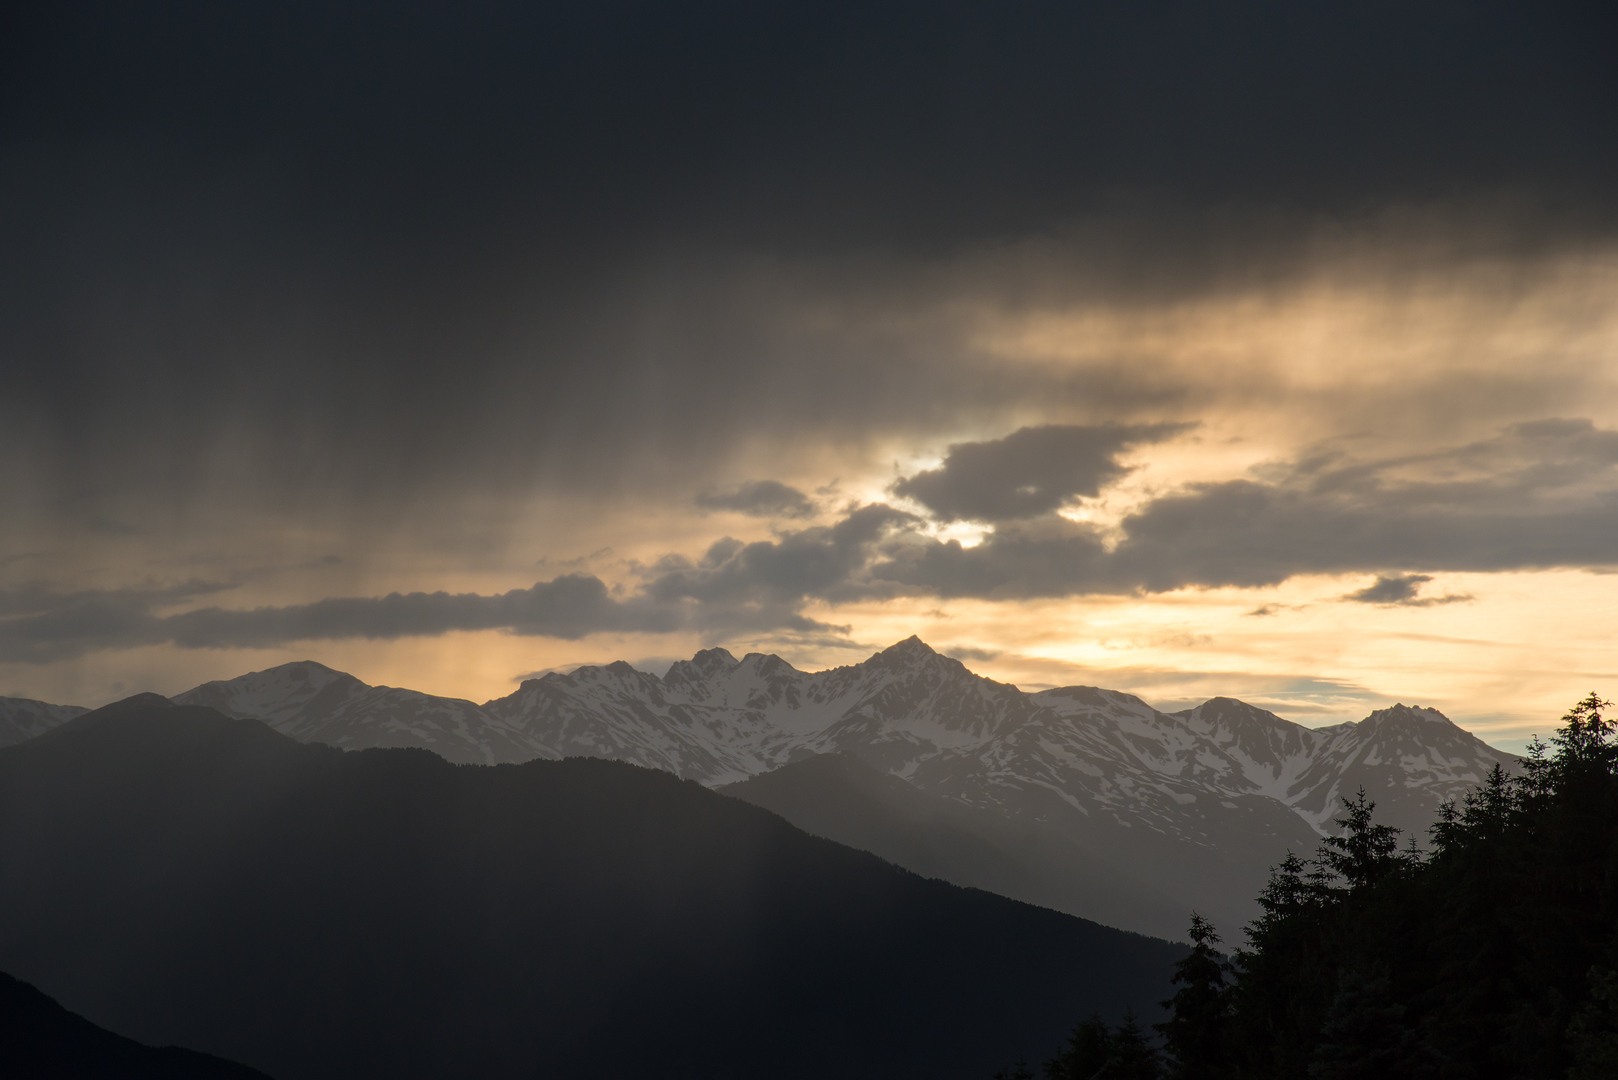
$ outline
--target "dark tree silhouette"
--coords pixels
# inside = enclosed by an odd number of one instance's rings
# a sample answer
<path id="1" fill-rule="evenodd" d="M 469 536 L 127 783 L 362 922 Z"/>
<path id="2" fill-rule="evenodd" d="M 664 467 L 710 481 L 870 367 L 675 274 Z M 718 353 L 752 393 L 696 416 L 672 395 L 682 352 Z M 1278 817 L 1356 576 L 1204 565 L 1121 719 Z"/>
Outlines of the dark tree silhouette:
<path id="1" fill-rule="evenodd" d="M 1110 1028 L 1097 1014 L 1077 1024 L 1058 1053 L 1044 1064 L 1043 1071 L 1047 1080 L 1163 1080 L 1165 1073 L 1162 1053 L 1153 1043 L 1131 1009 L 1117 1028 Z M 996 1080 L 1020 1080 L 1027 1076 L 1026 1067 L 1018 1065 L 1026 1071 L 1022 1074 L 1005 1070 L 996 1074 Z"/>
<path id="2" fill-rule="evenodd" d="M 1148 1038 L 1133 1011 L 1129 1010 L 1112 1036 L 1112 1053 L 1101 1076 L 1105 1080 L 1161 1080 L 1164 1074 L 1162 1054 Z"/>
<path id="3" fill-rule="evenodd" d="M 1043 1065 L 1047 1080 L 1089 1080 L 1102 1075 L 1113 1055 L 1113 1033 L 1099 1015 L 1094 1015 L 1075 1026 L 1061 1050 Z"/>
<path id="4" fill-rule="evenodd" d="M 1154 1026 L 1163 1039 L 1170 1060 L 1169 1075 L 1180 1080 L 1219 1080 L 1229 1074 L 1227 1048 L 1231 1007 L 1230 995 L 1234 972 L 1232 965 L 1215 947 L 1222 942 L 1213 925 L 1193 911 L 1188 933 L 1194 947 L 1188 956 L 1176 964 L 1171 982 L 1178 987 L 1171 999 L 1160 1004 L 1171 1012 L 1170 1020 Z"/>
<path id="5" fill-rule="evenodd" d="M 993 1075 L 993 1080 L 1036 1080 L 1036 1075 L 1020 1057 L 1013 1065 L 997 1070 Z"/>
<path id="6" fill-rule="evenodd" d="M 1340 973 L 1338 990 L 1327 1012 L 1307 1074 L 1314 1080 L 1412 1080 L 1437 1076 L 1438 1058 L 1407 1022 L 1408 1009 L 1393 999 L 1390 978 L 1384 969 L 1371 974 L 1352 969 Z"/>
<path id="7" fill-rule="evenodd" d="M 1369 802 L 1362 786 L 1353 800 L 1344 800 L 1345 816 L 1334 820 L 1344 831 L 1343 835 L 1327 837 L 1322 843 L 1316 861 L 1321 868 L 1345 882 L 1350 892 L 1357 892 L 1375 885 L 1388 875 L 1401 867 L 1405 861 L 1398 851 L 1398 828 L 1373 823 L 1374 802 Z"/>
<path id="8" fill-rule="evenodd" d="M 1457 805 L 1445 805 L 1429 832 L 1433 851 L 1425 856 L 1412 841 L 1401 850 L 1397 830 L 1374 821 L 1374 805 L 1363 790 L 1345 801 L 1340 835 L 1326 838 L 1310 860 L 1288 853 L 1258 896 L 1261 913 L 1245 930 L 1246 943 L 1229 966 L 1217 952 L 1215 929 L 1193 915 L 1192 953 L 1175 964 L 1170 1020 L 1158 1027 L 1170 1054 L 1169 1077 L 1256 1080 L 1425 1080 L 1611 1080 L 1618 1075 L 1618 725 L 1606 715 L 1610 704 L 1592 693 L 1571 708 L 1548 743 L 1535 739 L 1518 770 L 1495 769 Z M 1161 1076 L 1162 1068 L 1136 1026 L 1111 1031 L 1095 1019 L 1081 1026 L 1045 1071 L 1052 1080 Z"/>

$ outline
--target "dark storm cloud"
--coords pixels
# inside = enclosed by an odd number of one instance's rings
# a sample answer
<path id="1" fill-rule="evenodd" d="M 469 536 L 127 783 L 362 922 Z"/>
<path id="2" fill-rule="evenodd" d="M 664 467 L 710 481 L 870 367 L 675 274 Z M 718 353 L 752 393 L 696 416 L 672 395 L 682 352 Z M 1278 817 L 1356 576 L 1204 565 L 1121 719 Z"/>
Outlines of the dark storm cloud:
<path id="1" fill-rule="evenodd" d="M 1422 607 L 1470 600 L 1469 595 L 1419 596 L 1434 571 L 1493 571 L 1613 566 L 1618 559 L 1618 434 L 1581 420 L 1549 420 L 1513 426 L 1494 439 L 1416 457 L 1363 462 L 1329 454 L 1263 470 L 1267 478 L 1196 485 L 1155 498 L 1120 523 L 1117 536 L 1056 516 L 998 523 L 975 547 L 930 536 L 926 519 L 879 503 L 856 508 L 835 524 L 788 531 L 768 541 L 718 540 L 696 561 L 674 554 L 639 570 L 636 588 L 611 590 L 597 577 L 575 574 L 493 596 L 423 592 L 243 610 L 209 607 L 167 615 L 160 612 L 229 586 L 196 583 L 141 589 L 56 593 L 39 586 L 0 593 L 0 661 L 51 660 L 98 649 L 164 643 L 188 647 L 261 647 L 296 641 L 359 637 L 384 639 L 492 629 L 571 640 L 600 632 L 694 631 L 716 639 L 741 632 L 791 632 L 833 638 L 846 630 L 803 616 L 805 604 L 888 599 L 904 595 L 1005 599 L 1161 592 L 1186 587 L 1267 587 L 1304 573 L 1378 572 L 1376 583 L 1342 598 L 1361 603 Z"/>
<path id="2" fill-rule="evenodd" d="M 1511 426 L 1494 438 L 1418 456 L 1368 460 L 1327 453 L 1260 470 L 1263 478 L 1195 485 L 1156 497 L 1120 522 L 1117 534 L 1053 515 L 1021 521 L 1001 521 L 975 546 L 929 536 L 923 520 L 879 504 L 862 507 L 834 526 L 801 530 L 757 543 L 721 542 L 697 565 L 673 558 L 658 567 L 645 592 L 659 600 L 685 599 L 729 611 L 747 605 L 786 612 L 811 597 L 832 602 L 910 594 L 1004 599 L 1168 591 L 1184 587 L 1267 586 L 1307 573 L 1382 572 L 1395 566 L 1411 573 L 1384 575 L 1367 600 L 1416 606 L 1465 601 L 1466 596 L 1418 597 L 1416 588 L 1431 578 L 1421 571 L 1497 571 L 1611 565 L 1618 561 L 1618 436 L 1581 419 L 1549 419 Z M 961 503 L 939 502 L 943 521 L 959 515 Z M 976 445 L 992 449 L 1019 443 L 1014 437 Z M 982 489 L 998 494 L 1008 485 L 985 482 Z M 1009 479 L 1028 478 L 1013 467 Z"/>
<path id="3" fill-rule="evenodd" d="M 305 604 L 251 609 L 203 608 L 166 616 L 157 610 L 203 591 L 193 585 L 165 590 L 111 590 L 60 596 L 37 588 L 0 595 L 0 629 L 0 662 L 58 660 L 98 649 L 169 643 L 186 648 L 260 648 L 289 642 L 349 638 L 389 639 L 491 629 L 572 640 L 600 632 L 658 633 L 684 629 L 711 635 L 780 631 L 821 635 L 846 633 L 846 629 L 807 618 L 799 610 L 811 598 L 852 598 L 870 594 L 875 587 L 860 580 L 878 542 L 919 518 L 877 504 L 856 510 L 835 525 L 785 533 L 778 541 L 747 544 L 733 539 L 718 540 L 697 562 L 671 555 L 643 571 L 641 587 L 618 596 L 594 575 L 571 574 L 498 595 L 413 592 L 376 598 L 331 598 Z"/>
<path id="4" fill-rule="evenodd" d="M 140 610 L 182 604 L 197 597 L 229 590 L 235 583 L 207 582 L 193 580 L 174 584 L 134 586 L 113 590 L 84 590 L 64 592 L 38 582 L 7 588 L 0 588 L 0 618 L 70 612 L 104 606 Z"/>
<path id="5" fill-rule="evenodd" d="M 11 484 L 69 522 L 116 520 L 133 529 L 202 501 L 305 511 L 323 499 L 383 519 L 398 503 L 492 486 L 659 484 L 713 464 L 750 437 L 918 428 L 1041 398 L 1039 378 L 967 369 L 934 345 L 807 334 L 793 300 L 758 284 L 756 269 L 884 253 L 879 293 L 938 257 L 1113 216 L 1169 224 L 1090 243 L 1087 256 L 1131 289 L 1221 272 L 1203 237 L 1213 220 L 1251 237 L 1258 263 L 1333 215 L 1505 191 L 1575 209 L 1573 226 L 1604 222 L 1618 184 L 1610 10 L 1598 5 L 1446 5 L 791 3 L 787 4 L 11 4 L 0 35 L 0 350 L 7 378 L 0 419 Z M 1085 383 L 1098 411 L 1129 406 Z"/>
<path id="6" fill-rule="evenodd" d="M 1421 585 L 1432 581 L 1431 575 L 1410 574 L 1391 577 L 1378 577 L 1373 585 L 1346 595 L 1344 599 L 1358 602 L 1376 604 L 1395 604 L 1415 600 Z"/>
<path id="7" fill-rule="evenodd" d="M 1027 528 L 1015 526 L 998 528 L 975 546 L 967 547 L 958 540 L 941 541 L 916 535 L 889 546 L 868 573 L 877 581 L 890 582 L 918 592 L 948 598 L 1010 599 L 1131 591 L 1114 577 L 1103 536 L 1093 528 L 1056 519 Z"/>
<path id="8" fill-rule="evenodd" d="M 858 513 L 885 526 L 869 543 L 873 558 L 858 564 L 847 548 L 841 561 L 823 560 L 829 576 L 811 583 L 797 575 L 781 578 L 787 592 L 831 598 L 894 596 L 895 590 L 947 597 L 1015 598 L 1163 592 L 1186 587 L 1263 587 L 1308 573 L 1378 572 L 1389 566 L 1416 571 L 1494 571 L 1610 566 L 1618 561 L 1618 432 L 1598 430 L 1589 421 L 1558 419 L 1515 425 L 1493 439 L 1418 457 L 1362 461 L 1327 455 L 1263 470 L 1269 478 L 1199 484 L 1155 498 L 1121 521 L 1116 539 L 1092 526 L 1057 517 L 1000 524 L 974 546 L 933 538 L 904 519 L 883 517 L 886 507 L 865 507 Z M 754 588 L 767 588 L 775 558 L 821 534 L 806 533 L 781 542 L 751 545 Z M 1417 598 L 1413 594 L 1388 600 L 1418 607 L 1470 599 L 1464 596 Z M 830 573 L 837 567 L 850 568 L 845 579 Z"/>
<path id="9" fill-rule="evenodd" d="M 62 592 L 38 584 L 0 590 L 0 660 L 50 660 L 105 648 L 126 648 L 152 642 L 153 612 L 231 588 L 227 583 L 186 582 L 172 585 L 101 590 L 93 589 Z"/>
<path id="10" fill-rule="evenodd" d="M 1419 597 L 1421 586 L 1434 580 L 1431 575 L 1416 574 L 1378 576 L 1373 584 L 1345 595 L 1341 599 L 1347 601 L 1377 605 L 1422 607 L 1469 601 L 1473 598 L 1469 595 L 1451 594 L 1439 597 Z"/>
<path id="11" fill-rule="evenodd" d="M 290 642 L 350 638 L 388 639 L 490 629 L 573 640 L 598 632 L 659 633 L 685 629 L 707 634 L 782 631 L 825 636 L 848 630 L 807 618 L 799 611 L 810 598 L 866 596 L 872 586 L 857 583 L 879 540 L 919 518 L 877 504 L 856 510 L 834 526 L 788 532 L 775 542 L 716 541 L 697 562 L 673 554 L 643 570 L 641 587 L 619 595 L 594 576 L 575 573 L 497 595 L 413 592 L 376 598 L 339 597 L 304 604 L 243 609 L 207 607 L 166 616 L 158 612 L 199 594 L 230 587 L 187 585 L 164 589 L 91 591 L 62 595 L 36 586 L 0 595 L 0 628 L 0 661 L 51 661 L 98 649 L 169 643 L 186 648 L 259 648 Z"/>
<path id="12" fill-rule="evenodd" d="M 1600 139 L 1615 83 L 1607 47 L 1614 16 L 1596 5 L 1473 3 L 1464 10 L 1379 3 L 1257 4 L 1218 8 L 1192 2 L 1129 5 L 800 2 L 759 7 L 722 3 L 330 5 L 306 1 L 273 5 L 59 3 L 13 12 L 8 21 L 4 131 L 15 142 L 82 142 L 131 137 L 208 160 L 278 163 L 302 181 L 311 210 L 343 208 L 340 227 L 393 235 L 401 212 L 431 213 L 416 229 L 493 224 L 520 203 L 545 222 L 595 234 L 683 227 L 835 241 L 930 240 L 1041 223 L 1072 210 L 1075 192 L 1161 187 L 1227 203 L 1231 197 L 1308 203 L 1398 199 L 1457 184 L 1598 182 L 1615 161 Z"/>
<path id="13" fill-rule="evenodd" d="M 668 629 L 669 623 L 653 615 L 636 619 L 615 602 L 600 579 L 583 575 L 571 575 L 497 595 L 430 593 L 393 594 L 380 598 L 334 598 L 303 605 L 234 611 L 210 607 L 161 620 L 163 630 L 174 643 L 187 647 L 226 645 L 252 647 L 289 641 L 354 637 L 380 639 L 439 634 L 454 630 L 506 629 L 516 633 L 575 639 L 600 630 L 620 629 L 632 623 L 645 630 Z"/>
<path id="14" fill-rule="evenodd" d="M 751 516 L 797 518 L 812 517 L 817 511 L 816 505 L 802 492 L 778 481 L 764 480 L 745 483 L 731 490 L 700 492 L 694 498 L 696 505 L 703 508 L 737 511 Z"/>
<path id="15" fill-rule="evenodd" d="M 90 651 L 169 643 L 184 648 L 264 648 L 292 642 L 358 638 L 384 640 L 467 631 L 493 630 L 571 640 L 602 632 L 657 633 L 686 629 L 732 633 L 754 631 L 835 632 L 839 629 L 799 615 L 802 596 L 785 596 L 779 586 L 752 590 L 750 595 L 718 597 L 705 604 L 685 604 L 678 586 L 659 596 L 654 589 L 626 598 L 615 598 L 600 579 L 585 575 L 569 575 L 501 594 L 397 593 L 377 598 L 331 598 L 305 604 L 249 609 L 203 608 L 170 615 L 159 615 L 154 594 L 112 590 L 64 597 L 48 609 L 0 620 L 0 662 L 41 662 L 70 658 Z M 779 597 L 773 605 L 754 602 L 761 591 Z"/>
<path id="16" fill-rule="evenodd" d="M 1486 572 L 1618 565 L 1618 435 L 1581 420 L 1549 420 L 1513 426 L 1494 439 L 1416 457 L 1363 461 L 1328 454 L 1262 470 L 1266 478 L 1194 485 L 1153 499 L 1119 523 L 1117 534 L 1055 516 L 999 523 L 974 547 L 930 536 L 928 520 L 881 503 L 858 507 L 835 524 L 787 531 L 767 541 L 718 540 L 697 560 L 674 554 L 637 570 L 638 585 L 611 589 L 597 577 L 574 574 L 494 596 L 420 592 L 243 610 L 215 607 L 161 614 L 228 585 L 196 583 L 138 589 L 60 593 L 38 586 L 0 593 L 0 661 L 39 661 L 74 656 L 90 650 L 167 643 L 188 647 L 263 647 L 294 641 L 348 638 L 384 639 L 492 629 L 571 640 L 597 633 L 693 631 L 714 639 L 745 632 L 791 632 L 833 641 L 848 630 L 804 616 L 806 604 L 880 600 L 909 595 L 1002 599 L 1161 592 L 1186 587 L 1267 587 L 1301 574 L 1378 573 L 1375 583 L 1341 599 L 1361 603 L 1421 607 L 1468 601 L 1469 595 L 1420 596 L 1438 571 Z M 1249 614 L 1275 614 L 1278 606 L 1266 605 Z"/>
<path id="17" fill-rule="evenodd" d="M 1030 518 L 1051 512 L 1076 496 L 1095 497 L 1101 489 L 1129 471 L 1116 460 L 1119 452 L 1128 447 L 1167 439 L 1192 427 L 1188 423 L 1097 427 L 1073 425 L 1051 425 L 1023 428 L 999 440 L 952 444 L 941 466 L 898 481 L 890 489 L 896 494 L 922 503 L 939 521 L 973 520 L 993 522 Z"/>
<path id="18" fill-rule="evenodd" d="M 862 583 L 863 571 L 881 542 L 899 530 L 921 523 L 915 516 L 879 503 L 857 508 L 834 526 L 811 528 L 783 534 L 779 540 L 748 543 L 725 539 L 713 545 L 698 564 L 673 556 L 658 564 L 643 590 L 648 597 L 663 604 L 688 601 L 719 612 L 796 610 L 807 598 L 852 599 L 870 595 L 873 586 Z"/>
<path id="19" fill-rule="evenodd" d="M 187 647 L 260 647 L 289 641 L 346 638 L 384 639 L 493 628 L 565 638 L 634 625 L 636 629 L 656 629 L 669 623 L 667 614 L 625 611 L 597 578 L 573 575 L 495 596 L 437 593 L 392 594 L 382 598 L 333 598 L 302 605 L 236 610 L 208 607 L 165 616 L 158 611 L 180 598 L 175 591 L 110 590 L 59 597 L 54 603 L 30 605 L 30 613 L 0 621 L 0 660 L 49 660 L 76 655 L 91 649 L 169 643 Z"/>
<path id="20" fill-rule="evenodd" d="M 1610 540 L 1618 526 L 1618 432 L 1598 430 L 1586 420 L 1549 420 L 1514 426 L 1494 439 L 1419 457 L 1366 462 L 1325 457 L 1295 463 L 1275 479 L 1203 484 L 1153 501 L 1121 524 L 1126 537 L 1108 559 L 1113 572 L 1151 592 L 1191 585 L 1270 586 L 1296 574 L 1372 571 L 1391 566 L 1415 570 L 1484 571 L 1610 565 L 1618 555 Z"/>

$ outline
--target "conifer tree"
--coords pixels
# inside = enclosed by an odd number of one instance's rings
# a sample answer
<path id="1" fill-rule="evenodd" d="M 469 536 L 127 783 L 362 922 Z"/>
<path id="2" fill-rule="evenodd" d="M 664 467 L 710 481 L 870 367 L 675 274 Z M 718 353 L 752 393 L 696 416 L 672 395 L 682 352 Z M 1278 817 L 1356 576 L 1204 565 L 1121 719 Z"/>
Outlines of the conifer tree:
<path id="1" fill-rule="evenodd" d="M 1570 1023 L 1568 1033 L 1574 1064 L 1568 1074 L 1569 1080 L 1609 1080 L 1618 1075 L 1618 971 L 1597 967 L 1590 971 L 1591 999 Z"/>
<path id="2" fill-rule="evenodd" d="M 1047 1080 L 1164 1080 L 1163 1054 L 1152 1043 L 1133 1012 L 1129 1009 L 1117 1029 L 1110 1028 L 1097 1014 L 1077 1025 L 1058 1054 L 1043 1065 Z"/>
<path id="3" fill-rule="evenodd" d="M 1193 947 L 1191 953 L 1176 964 L 1171 982 L 1179 987 L 1168 1001 L 1160 1003 L 1172 1013 L 1169 1020 L 1154 1027 L 1163 1037 L 1170 1061 L 1169 1075 L 1177 1080 L 1215 1080 L 1228 1074 L 1226 1045 L 1230 1007 L 1230 982 L 1235 970 L 1216 946 L 1222 942 L 1213 925 L 1193 911 L 1189 932 Z"/>
<path id="4" fill-rule="evenodd" d="M 1341 835 L 1325 839 L 1311 861 L 1289 854 L 1273 871 L 1233 967 L 1218 955 L 1215 929 L 1194 915 L 1191 954 L 1175 966 L 1170 1021 L 1157 1026 L 1171 1054 L 1167 1075 L 1178 1080 L 1324 1080 L 1458 1078 L 1481 1080 L 1615 1080 L 1618 1076 L 1618 729 L 1607 702 L 1592 693 L 1577 703 L 1549 742 L 1534 741 L 1518 767 L 1495 769 L 1457 804 L 1445 805 L 1431 831 L 1433 852 L 1426 856 L 1412 842 L 1401 851 L 1397 830 L 1377 823 L 1365 791 L 1345 802 Z M 1094 1017 L 1076 1029 L 1063 1051 L 1044 1067 L 1047 1080 L 1128 1080 L 1164 1076 L 1161 1058 L 1132 1017 L 1114 1031 Z"/>
<path id="5" fill-rule="evenodd" d="M 1035 1074 L 1020 1056 L 1012 1065 L 998 1070 L 993 1075 L 992 1080 L 1036 1080 Z"/>
<path id="6" fill-rule="evenodd" d="M 1101 1075 L 1104 1080 L 1161 1080 L 1164 1076 L 1162 1054 L 1148 1039 L 1132 1009 L 1128 1010 L 1121 1025 L 1112 1034 L 1112 1052 Z"/>
<path id="7" fill-rule="evenodd" d="M 1044 1064 L 1044 1071 L 1048 1080 L 1088 1080 L 1101 1075 L 1113 1056 L 1113 1034 L 1099 1015 L 1093 1015 L 1074 1027 L 1065 1044 L 1054 1057 Z"/>
<path id="8" fill-rule="evenodd" d="M 1558 748 L 1555 763 L 1557 771 L 1564 776 L 1588 768 L 1609 772 L 1618 761 L 1618 743 L 1613 740 L 1618 724 L 1604 717 L 1601 710 L 1612 705 L 1592 692 L 1564 716 L 1564 725 L 1551 740 Z"/>
<path id="9" fill-rule="evenodd" d="M 1362 786 L 1353 800 L 1344 800 L 1345 816 L 1334 821 L 1345 830 L 1343 835 L 1325 838 L 1315 861 L 1324 869 L 1345 881 L 1351 894 L 1360 892 L 1372 886 L 1401 865 L 1403 861 L 1398 854 L 1398 828 L 1373 823 L 1374 802 L 1369 802 Z"/>
<path id="10" fill-rule="evenodd" d="M 1387 971 L 1379 970 L 1368 974 L 1355 968 L 1342 971 L 1337 992 L 1331 1003 L 1307 1072 L 1311 1080 L 1421 1080 L 1437 1076 L 1438 1057 L 1421 1039 L 1406 1019 L 1408 1008 L 1394 999 Z"/>

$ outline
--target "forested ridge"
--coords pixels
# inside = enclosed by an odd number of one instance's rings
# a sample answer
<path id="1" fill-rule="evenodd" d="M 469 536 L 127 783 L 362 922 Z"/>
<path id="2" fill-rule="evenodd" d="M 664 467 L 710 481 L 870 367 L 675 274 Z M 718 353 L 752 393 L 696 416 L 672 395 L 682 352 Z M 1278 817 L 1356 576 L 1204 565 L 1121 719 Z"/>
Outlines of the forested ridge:
<path id="1" fill-rule="evenodd" d="M 1290 855 L 1276 868 L 1259 898 L 1263 914 L 1243 930 L 1245 945 L 1226 957 L 1214 926 L 1192 915 L 1193 952 L 1176 965 L 1169 1017 L 1152 1035 L 1132 1019 L 1115 1028 L 1094 1017 L 1077 1025 L 1066 1043 L 1037 1069 L 1021 1062 L 995 1074 L 1004 1080 L 1350 1080 L 1409 1077 L 1429 1080 L 1610 1080 L 1618 1075 L 1618 941 L 1614 921 L 1618 881 L 1618 726 L 1603 713 L 1612 706 L 1592 693 L 1569 712 L 1548 744 L 1535 739 L 1520 769 L 1510 774 L 1497 766 L 1483 785 L 1443 811 L 1429 831 L 1428 850 L 1374 819 L 1374 805 L 1363 790 L 1345 803 L 1340 835 L 1327 838 L 1309 860 Z"/>

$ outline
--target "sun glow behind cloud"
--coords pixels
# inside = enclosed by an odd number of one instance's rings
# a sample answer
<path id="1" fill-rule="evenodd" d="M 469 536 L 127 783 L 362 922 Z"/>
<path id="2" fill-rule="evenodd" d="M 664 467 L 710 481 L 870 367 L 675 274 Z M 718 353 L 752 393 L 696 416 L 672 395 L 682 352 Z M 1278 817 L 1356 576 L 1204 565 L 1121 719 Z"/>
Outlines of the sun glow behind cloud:
<path id="1" fill-rule="evenodd" d="M 1226 290 L 1163 304 L 1075 304 L 1017 311 L 983 310 L 972 340 L 988 357 L 1062 372 L 1091 371 L 1159 387 L 1165 408 L 1195 410 L 1208 425 L 1243 423 L 1247 438 L 1293 444 L 1322 432 L 1344 436 L 1371 422 L 1381 437 L 1422 439 L 1437 429 L 1451 432 L 1488 426 L 1528 408 L 1581 404 L 1580 414 L 1611 419 L 1618 395 L 1618 253 L 1601 250 L 1519 263 L 1487 259 L 1409 267 L 1395 253 L 1368 266 L 1327 260 L 1295 280 Z M 1435 388 L 1451 392 L 1448 402 L 1431 398 Z"/>
<path id="2" fill-rule="evenodd" d="M 352 517 L 193 505 L 170 529 L 131 512 L 129 528 L 46 532 L 41 558 L 8 564 L 6 582 L 115 590 L 142 582 L 214 581 L 222 591 L 178 597 L 158 615 L 215 605 L 234 610 L 419 591 L 496 595 L 571 573 L 597 576 L 616 599 L 631 598 L 676 558 L 698 569 L 719 541 L 769 545 L 844 521 L 854 508 L 884 501 L 916 515 L 916 537 L 985 550 L 1000 529 L 1042 535 L 1089 528 L 1114 552 L 1128 520 L 1195 486 L 1246 481 L 1303 493 L 1326 476 L 1376 478 L 1366 505 L 1423 484 L 1463 485 L 1479 499 L 1493 481 L 1523 483 L 1523 497 L 1593 507 L 1613 490 L 1606 465 L 1528 458 L 1511 426 L 1573 415 L 1610 429 L 1618 419 L 1618 262 L 1605 250 L 1524 258 L 1413 258 L 1393 244 L 1380 254 L 1350 245 L 1266 281 L 1224 280 L 1167 295 L 1096 296 L 1057 266 L 1031 300 L 1005 284 L 1039 275 L 1038 258 L 1009 271 L 1006 251 L 962 255 L 949 266 L 838 275 L 776 266 L 767 293 L 777 322 L 748 311 L 760 351 L 815 347 L 932 379 L 848 384 L 845 401 L 868 411 L 858 429 L 842 429 L 836 396 L 815 403 L 829 418 L 817 426 L 787 397 L 776 429 L 753 420 L 736 428 L 730 453 L 679 483 L 634 484 L 441 491 Z M 1134 691 L 1157 705 L 1179 707 L 1213 694 L 1240 696 L 1307 723 L 1350 720 L 1394 699 L 1435 705 L 1495 739 L 1516 739 L 1618 669 L 1608 626 L 1618 577 L 1514 565 L 1487 572 L 1437 571 L 1389 552 L 1386 563 L 1337 574 L 1288 569 L 1275 586 L 1143 588 L 1079 595 L 934 595 L 917 586 L 882 596 L 808 594 L 801 615 L 845 632 L 713 624 L 661 632 L 618 628 L 567 640 L 488 629 L 389 639 L 318 638 L 261 648 L 112 647 L 67 660 L 3 666 L 5 684 L 38 697 L 96 703 L 137 685 L 168 690 L 308 656 L 366 679 L 481 700 L 508 692 L 519 674 L 568 664 L 685 655 L 706 644 L 775 651 L 806 668 L 849 662 L 911 633 L 963 652 L 973 669 L 1030 687 L 1082 682 Z M 1003 523 L 929 518 L 924 503 L 897 495 L 896 482 L 945 468 L 954 445 L 998 442 L 1025 426 L 1187 425 L 1116 453 L 1117 474 L 1043 518 Z M 1345 599 L 1386 571 L 1431 576 L 1418 597 L 1467 601 L 1379 606 Z M 748 503 L 767 481 L 785 517 Z M 878 421 L 864 396 L 894 402 L 892 423 Z"/>

